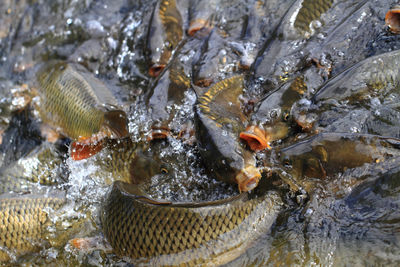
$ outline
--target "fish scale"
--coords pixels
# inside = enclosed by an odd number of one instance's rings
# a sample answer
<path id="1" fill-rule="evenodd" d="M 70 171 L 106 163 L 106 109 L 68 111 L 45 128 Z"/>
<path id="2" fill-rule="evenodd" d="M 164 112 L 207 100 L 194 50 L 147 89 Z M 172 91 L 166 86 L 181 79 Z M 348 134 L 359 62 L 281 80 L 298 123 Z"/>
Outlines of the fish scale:
<path id="1" fill-rule="evenodd" d="M 333 3 L 333 0 L 304 0 L 304 1 L 300 10 L 297 16 L 294 24 L 295 28 L 306 32 L 310 30 L 309 26 L 311 22 L 317 19 L 331 7 Z"/>
<path id="2" fill-rule="evenodd" d="M 19 196 L 2 196 L 0 199 L 0 246 L 3 250 L 0 250 L 0 261 L 4 261 L 9 260 L 10 257 L 8 253 L 13 253 L 15 250 L 18 255 L 36 251 L 39 249 L 40 242 L 44 237 L 44 228 L 49 219 L 45 208 L 58 209 L 64 204 L 65 199 L 56 197 L 31 196 L 22 198 Z"/>
<path id="3" fill-rule="evenodd" d="M 162 264 L 178 264 L 182 263 L 195 264 L 197 258 L 207 261 L 220 260 L 224 258 L 224 253 L 237 248 L 247 247 L 248 243 L 255 240 L 258 236 L 270 227 L 277 213 L 272 212 L 274 216 L 268 216 L 270 212 L 279 210 L 281 203 L 279 197 L 272 193 L 259 198 L 247 199 L 247 194 L 243 194 L 228 200 L 210 202 L 206 204 L 156 204 L 152 201 L 148 202 L 147 198 L 129 194 L 125 191 L 125 187 L 134 186 L 119 181 L 114 183 L 102 211 L 102 221 L 104 233 L 114 249 L 115 253 L 121 256 L 127 256 L 133 259 L 146 259 Z M 257 223 L 257 231 L 253 228 L 253 223 Z"/>

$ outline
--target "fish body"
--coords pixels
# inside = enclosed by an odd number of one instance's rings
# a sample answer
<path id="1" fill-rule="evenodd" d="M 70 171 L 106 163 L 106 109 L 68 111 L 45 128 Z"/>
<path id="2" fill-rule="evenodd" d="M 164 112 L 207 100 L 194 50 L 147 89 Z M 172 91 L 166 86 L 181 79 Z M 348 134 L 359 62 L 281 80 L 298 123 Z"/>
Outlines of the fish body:
<path id="1" fill-rule="evenodd" d="M 170 123 L 173 119 L 176 111 L 175 106 L 182 105 L 185 93 L 190 87 L 190 79 L 186 74 L 182 66 L 178 62 L 174 62 L 160 77 L 157 81 L 156 85 L 154 86 L 148 96 L 147 105 L 149 107 L 151 119 L 153 121 L 152 126 L 152 131 L 149 137 L 150 139 L 165 138 L 169 135 L 170 131 L 181 129 L 171 129 Z"/>
<path id="2" fill-rule="evenodd" d="M 328 179 L 333 177 L 348 170 L 365 166 L 369 164 L 376 164 L 385 162 L 397 157 L 399 153 L 398 149 L 400 144 L 400 140 L 395 138 L 387 138 L 374 135 L 362 134 L 330 133 L 322 133 L 280 150 L 279 153 L 279 160 L 284 167 L 285 171 L 291 175 L 293 179 L 301 184 L 309 184 L 305 187 L 312 187 L 312 179 Z M 367 175 L 364 171 L 362 175 Z"/>
<path id="3" fill-rule="evenodd" d="M 239 63 L 239 58 L 232 46 L 227 39 L 223 38 L 218 30 L 214 29 L 209 35 L 201 49 L 201 55 L 197 61 L 193 62 L 193 81 L 196 86 L 207 87 L 219 80 L 221 76 L 233 73 L 237 70 L 237 63 Z"/>
<path id="4" fill-rule="evenodd" d="M 231 261 L 241 254 L 263 233 L 267 232 L 273 224 L 282 205 L 281 200 L 277 194 L 272 192 L 258 198 L 248 199 L 247 193 L 243 193 L 233 198 L 211 202 L 197 203 L 174 203 L 150 199 L 137 190 L 135 186 L 120 182 L 115 182 L 103 207 L 102 214 L 102 225 L 104 233 L 117 255 L 131 258 L 134 262 L 161 265 L 183 265 L 187 266 L 200 265 L 220 265 Z"/>
<path id="5" fill-rule="evenodd" d="M 153 12 L 148 32 L 147 43 L 147 47 L 149 51 L 151 64 L 149 71 L 149 75 L 153 77 L 157 77 L 167 65 L 173 53 L 183 38 L 183 25 L 182 16 L 178 8 L 176 0 L 159 0 L 156 5 Z"/>
<path id="6" fill-rule="evenodd" d="M 228 78 L 217 83 L 210 87 L 205 93 L 198 97 L 195 107 L 195 119 L 196 137 L 199 149 L 207 168 L 220 180 L 231 183 L 238 183 L 240 191 L 247 191 L 257 186 L 259 180 L 261 175 L 255 166 L 255 159 L 253 154 L 241 146 L 239 139 L 239 134 L 244 128 L 244 123 L 246 119 L 242 113 L 240 105 L 239 97 L 242 93 L 244 88 L 243 76 L 239 76 Z"/>
<path id="7" fill-rule="evenodd" d="M 4 194 L 0 196 L 0 248 L 0 261 L 6 261 L 15 256 L 36 252 L 46 244 L 46 227 L 50 225 L 50 221 L 48 215 L 49 210 L 58 210 L 65 202 L 65 198 L 60 196 L 46 197 L 39 195 L 20 195 Z"/>
<path id="8" fill-rule="evenodd" d="M 400 53 L 399 49 L 394 51 L 370 57 L 357 63 L 331 79 L 320 88 L 313 98 L 314 102 L 321 102 L 333 99 L 339 101 L 347 100 L 351 103 L 358 103 L 360 100 L 368 98 L 375 95 L 380 96 L 385 95 L 391 90 L 398 89 L 400 82 L 399 70 L 398 66 L 400 62 Z"/>

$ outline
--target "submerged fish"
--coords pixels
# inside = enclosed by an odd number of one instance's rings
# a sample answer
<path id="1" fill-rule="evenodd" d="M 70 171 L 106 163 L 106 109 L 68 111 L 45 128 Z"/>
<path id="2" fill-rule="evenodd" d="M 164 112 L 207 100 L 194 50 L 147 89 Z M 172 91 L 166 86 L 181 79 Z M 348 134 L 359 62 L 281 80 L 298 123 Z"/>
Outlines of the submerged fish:
<path id="1" fill-rule="evenodd" d="M 65 175 L 61 169 L 62 159 L 50 145 L 41 145 L 16 162 L 7 166 L 2 166 L 0 169 L 0 193 L 7 193 L 11 191 L 16 192 L 24 192 L 33 189 L 34 184 L 47 185 L 53 185 L 62 181 Z"/>
<path id="2" fill-rule="evenodd" d="M 197 203 L 175 203 L 151 199 L 139 191 L 135 185 L 115 181 L 103 207 L 101 218 L 104 235 L 110 243 L 117 255 L 131 258 L 133 262 L 160 265 L 219 265 L 230 262 L 239 256 L 257 240 L 260 235 L 269 231 L 277 216 L 282 206 L 282 199 L 274 192 L 269 192 L 260 197 L 249 199 L 248 193 L 243 193 L 237 196 L 227 199 L 209 202 Z"/>
<path id="3" fill-rule="evenodd" d="M 153 12 L 147 38 L 147 48 L 149 48 L 151 65 L 149 71 L 149 76 L 155 77 L 159 75 L 168 63 L 173 53 L 183 38 L 183 26 L 182 17 L 177 5 L 176 0 L 159 0 L 156 5 Z"/>
<path id="4" fill-rule="evenodd" d="M 292 180 L 303 186 L 308 192 L 312 190 L 314 183 L 313 179 L 328 179 L 333 177 L 348 170 L 359 167 L 388 162 L 400 155 L 400 140 L 395 138 L 387 138 L 375 135 L 343 133 L 322 133 L 290 146 L 279 150 L 279 160 L 283 166 L 284 171 L 280 174 L 286 173 L 287 177 L 281 177 L 289 181 Z M 365 178 L 369 174 L 364 170 L 360 176 Z M 385 168 L 382 166 L 375 169 Z"/>
<path id="5" fill-rule="evenodd" d="M 206 166 L 217 178 L 223 181 L 231 183 L 237 183 L 240 191 L 247 191 L 256 187 L 261 176 L 260 172 L 255 166 L 255 157 L 251 152 L 243 148 L 239 140 L 239 133 L 243 130 L 246 119 L 242 112 L 240 105 L 239 97 L 242 93 L 244 88 L 244 83 L 243 76 L 233 76 L 217 83 L 212 86 L 202 95 L 198 95 L 197 102 L 195 106 L 195 117 L 196 137 L 199 149 Z"/>
<path id="6" fill-rule="evenodd" d="M 53 127 L 62 134 L 77 142 L 71 145 L 76 148 L 71 150 L 73 159 L 79 159 L 87 157 L 99 150 L 97 144 L 102 145 L 101 141 L 106 137 L 113 138 L 121 138 L 128 135 L 126 115 L 124 111 L 118 109 L 116 100 L 110 91 L 101 81 L 97 79 L 80 66 L 76 64 L 70 64 L 63 62 L 53 62 L 40 69 L 37 75 L 37 81 L 39 89 L 40 101 L 38 107 L 40 115 L 43 121 Z M 84 151 L 78 151 L 79 147 Z"/>
<path id="7" fill-rule="evenodd" d="M 313 99 L 316 103 L 334 99 L 335 100 L 341 101 L 345 100 L 350 101 L 350 104 L 357 104 L 364 99 L 368 99 L 374 96 L 378 96 L 378 97 L 387 95 L 391 90 L 398 89 L 400 83 L 399 68 L 398 68 L 400 61 L 400 50 L 397 50 L 370 57 L 352 66 L 328 81 L 326 84 L 321 87 Z"/>
<path id="8" fill-rule="evenodd" d="M 52 224 L 47 213 L 59 209 L 65 202 L 65 198 L 60 196 L 50 197 L 46 197 L 39 195 L 20 195 L 4 194 L 0 196 L 0 261 L 6 261 L 16 256 L 36 252 L 43 248 L 49 240 L 47 238 L 47 227 Z"/>

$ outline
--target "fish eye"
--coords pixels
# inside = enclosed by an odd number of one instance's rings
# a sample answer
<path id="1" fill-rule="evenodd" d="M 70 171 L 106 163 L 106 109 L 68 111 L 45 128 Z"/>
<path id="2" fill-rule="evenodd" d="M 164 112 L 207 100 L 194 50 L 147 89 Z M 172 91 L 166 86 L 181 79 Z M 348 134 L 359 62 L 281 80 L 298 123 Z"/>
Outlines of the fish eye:
<path id="1" fill-rule="evenodd" d="M 272 110 L 270 113 L 270 117 L 274 119 L 275 118 L 277 117 L 277 111 L 276 110 Z"/>
<path id="2" fill-rule="evenodd" d="M 285 158 L 283 161 L 283 165 L 286 167 L 290 167 L 291 165 L 290 159 L 289 158 Z"/>
<path id="3" fill-rule="evenodd" d="M 173 46 L 172 43 L 169 42 L 168 41 L 165 45 L 168 50 L 173 50 Z"/>
<path id="4" fill-rule="evenodd" d="M 290 114 L 287 112 L 286 111 L 283 115 L 283 119 L 284 121 L 288 121 L 289 119 Z"/>
<path id="5" fill-rule="evenodd" d="M 168 174 L 168 170 L 165 168 L 163 167 L 160 169 L 161 173 L 162 174 Z"/>

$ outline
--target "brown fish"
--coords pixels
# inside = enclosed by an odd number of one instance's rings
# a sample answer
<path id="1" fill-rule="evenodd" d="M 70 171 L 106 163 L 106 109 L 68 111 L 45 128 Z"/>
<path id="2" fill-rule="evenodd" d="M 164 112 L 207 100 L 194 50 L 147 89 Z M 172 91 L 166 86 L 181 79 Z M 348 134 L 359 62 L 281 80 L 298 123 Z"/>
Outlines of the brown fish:
<path id="1" fill-rule="evenodd" d="M 173 53 L 183 38 L 183 24 L 181 14 L 177 6 L 176 0 L 159 0 L 156 5 L 152 15 L 151 21 L 148 32 L 147 43 L 147 47 L 150 53 L 150 57 L 151 65 L 149 71 L 149 76 L 156 77 L 161 73 L 168 63 Z"/>
<path id="2" fill-rule="evenodd" d="M 256 187 L 261 176 L 260 172 L 255 165 L 255 157 L 251 152 L 243 148 L 239 140 L 239 134 L 244 127 L 244 123 L 246 119 L 242 112 L 240 105 L 239 97 L 242 93 L 244 88 L 244 77 L 239 75 L 228 78 L 217 83 L 212 86 L 203 94 L 198 97 L 195 107 L 195 117 L 196 137 L 199 149 L 208 170 L 212 170 L 211 174 L 223 181 L 238 184 L 239 191 L 247 191 Z"/>

